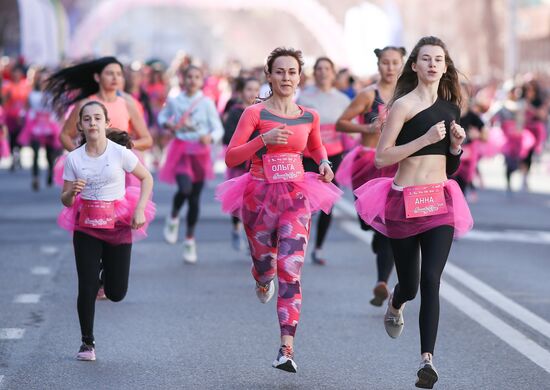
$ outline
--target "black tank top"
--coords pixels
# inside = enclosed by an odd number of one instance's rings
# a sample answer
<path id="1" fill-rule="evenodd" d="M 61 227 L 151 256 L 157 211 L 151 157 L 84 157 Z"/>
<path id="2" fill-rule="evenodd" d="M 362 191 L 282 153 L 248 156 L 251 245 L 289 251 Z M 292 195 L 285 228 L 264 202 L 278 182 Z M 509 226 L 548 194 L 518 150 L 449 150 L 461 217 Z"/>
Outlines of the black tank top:
<path id="1" fill-rule="evenodd" d="M 380 93 L 379 93 L 378 89 L 375 89 L 375 97 L 373 102 L 369 111 L 364 114 L 364 123 L 368 124 L 372 123 L 378 118 L 380 111 L 381 106 L 384 106 L 385 104 L 381 97 Z"/>
<path id="2" fill-rule="evenodd" d="M 447 155 L 450 147 L 450 124 L 454 119 L 458 125 L 460 121 L 460 110 L 458 106 L 451 102 L 438 98 L 433 105 L 421 111 L 405 122 L 396 140 L 396 146 L 406 144 L 422 136 L 435 124 L 443 120 L 445 121 L 446 133 L 445 137 L 438 142 L 427 146 L 414 153 L 410 156 L 433 155 Z"/>

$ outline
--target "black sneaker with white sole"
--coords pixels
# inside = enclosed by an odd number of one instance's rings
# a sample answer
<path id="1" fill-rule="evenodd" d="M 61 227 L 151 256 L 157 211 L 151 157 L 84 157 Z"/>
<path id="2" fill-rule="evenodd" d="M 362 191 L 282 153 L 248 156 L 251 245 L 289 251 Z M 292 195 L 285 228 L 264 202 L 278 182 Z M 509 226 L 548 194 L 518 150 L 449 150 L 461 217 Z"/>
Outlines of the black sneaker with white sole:
<path id="1" fill-rule="evenodd" d="M 293 348 L 289 346 L 284 345 L 279 349 L 278 358 L 274 361 L 272 366 L 275 368 L 292 373 L 297 373 L 297 366 L 293 359 L 294 355 Z"/>
<path id="2" fill-rule="evenodd" d="M 435 368 L 431 359 L 425 357 L 421 363 L 419 369 L 417 373 L 417 380 L 415 384 L 416 387 L 421 388 L 428 389 L 432 389 L 434 385 L 438 379 L 438 374 Z"/>

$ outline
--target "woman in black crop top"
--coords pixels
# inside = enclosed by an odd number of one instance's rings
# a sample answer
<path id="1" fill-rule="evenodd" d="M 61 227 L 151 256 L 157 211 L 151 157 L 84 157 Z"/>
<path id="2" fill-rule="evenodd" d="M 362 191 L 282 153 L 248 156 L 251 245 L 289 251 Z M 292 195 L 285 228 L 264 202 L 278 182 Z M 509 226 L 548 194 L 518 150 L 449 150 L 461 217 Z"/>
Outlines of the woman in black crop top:
<path id="1" fill-rule="evenodd" d="M 336 173 L 336 181 L 355 190 L 370 180 L 380 177 L 393 177 L 397 169 L 397 164 L 379 170 L 374 166 L 375 148 L 381 135 L 381 125 L 385 117 L 386 111 L 385 105 L 390 99 L 394 92 L 398 77 L 404 64 L 405 48 L 389 46 L 382 49 L 375 49 L 380 79 L 376 84 L 371 85 L 360 91 L 338 120 L 336 126 L 337 130 L 346 133 L 360 133 L 361 137 L 360 145 L 357 146 L 348 153 Z M 373 296 L 370 303 L 376 306 L 382 306 L 390 293 L 387 283 L 392 271 L 394 264 L 393 256 L 388 238 L 375 230 L 372 242 L 372 250 L 376 253 L 377 275 L 377 282 L 373 290 Z M 372 229 L 359 217 L 361 229 L 366 230 Z M 358 116 L 363 116 L 363 123 L 354 123 L 354 119 Z"/>
<path id="2" fill-rule="evenodd" d="M 363 220 L 379 232 L 389 237 L 395 260 L 398 282 L 389 300 L 384 322 L 387 333 L 393 338 L 399 337 L 403 328 L 403 310 L 405 302 L 415 298 L 420 284 L 421 300 L 420 320 L 421 360 L 416 387 L 432 388 L 438 377 L 432 359 L 439 319 L 439 289 L 440 279 L 454 238 L 462 235 L 472 228 L 473 222 L 464 197 L 456 182 L 446 179 L 458 166 L 465 133 L 459 123 L 460 87 L 458 81 L 458 74 L 443 42 L 436 37 L 425 37 L 420 40 L 411 53 L 397 82 L 395 93 L 389 104 L 389 113 L 376 152 L 375 165 L 380 168 L 398 163 L 399 167 L 394 178 L 380 178 L 369 181 L 354 192 L 357 197 L 356 207 Z M 420 263 L 420 249 L 423 257 Z"/>

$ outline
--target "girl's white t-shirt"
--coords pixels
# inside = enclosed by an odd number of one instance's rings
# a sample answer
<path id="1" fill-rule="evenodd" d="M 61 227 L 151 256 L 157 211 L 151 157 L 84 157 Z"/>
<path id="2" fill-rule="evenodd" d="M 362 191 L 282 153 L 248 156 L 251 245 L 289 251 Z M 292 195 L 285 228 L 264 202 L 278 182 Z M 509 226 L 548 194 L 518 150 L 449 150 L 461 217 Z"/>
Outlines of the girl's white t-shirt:
<path id="1" fill-rule="evenodd" d="M 91 157 L 86 153 L 84 145 L 70 152 L 66 158 L 63 175 L 63 179 L 69 181 L 75 181 L 78 179 L 82 179 L 86 180 L 86 184 L 81 193 L 82 199 L 111 201 L 123 198 L 125 194 L 125 173 L 133 171 L 137 165 L 138 159 L 136 155 L 130 150 L 112 141 L 107 140 L 107 146 L 105 152 L 101 155 L 97 157 Z"/>

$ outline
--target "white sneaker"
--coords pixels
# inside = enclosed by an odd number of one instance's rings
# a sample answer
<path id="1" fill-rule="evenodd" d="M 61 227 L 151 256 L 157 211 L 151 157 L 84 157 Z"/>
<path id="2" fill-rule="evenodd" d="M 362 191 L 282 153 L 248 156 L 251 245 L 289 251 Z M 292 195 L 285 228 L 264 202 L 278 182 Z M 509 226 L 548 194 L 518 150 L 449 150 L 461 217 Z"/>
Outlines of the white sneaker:
<path id="1" fill-rule="evenodd" d="M 172 219 L 169 215 L 166 219 L 165 225 L 163 231 L 164 237 L 166 241 L 167 242 L 171 244 L 176 244 L 178 239 L 179 225 L 179 217 L 173 218 Z"/>
<path id="2" fill-rule="evenodd" d="M 277 359 L 273 362 L 272 366 L 275 368 L 286 371 L 292 373 L 297 373 L 297 366 L 294 360 L 294 355 L 293 348 L 289 346 L 284 345 L 280 348 Z"/>
<path id="3" fill-rule="evenodd" d="M 398 314 L 394 314 L 394 313 L 391 309 L 393 308 L 392 303 L 393 295 L 393 291 L 388 300 L 388 306 L 384 318 L 384 323 L 385 329 L 387 333 L 391 338 L 395 338 L 399 337 L 403 330 L 404 324 L 404 319 L 403 312 L 405 304 L 402 304 L 401 308 L 398 310 Z"/>
<path id="4" fill-rule="evenodd" d="M 182 256 L 184 261 L 187 263 L 193 264 L 197 262 L 196 244 L 195 239 L 185 239 L 183 246 L 183 251 Z"/>
<path id="5" fill-rule="evenodd" d="M 263 286 L 256 282 L 256 294 L 261 303 L 267 303 L 273 296 L 275 291 L 275 287 L 274 280 L 271 280 L 267 285 Z"/>

